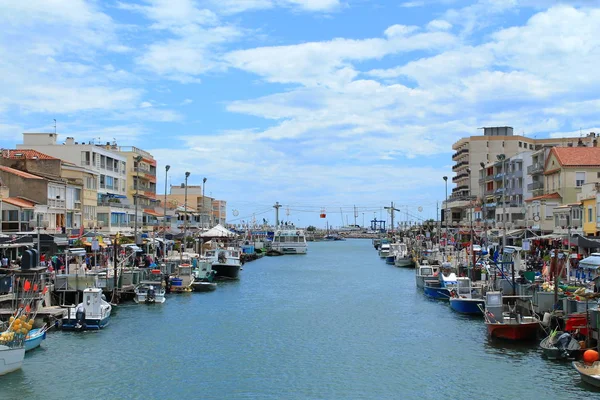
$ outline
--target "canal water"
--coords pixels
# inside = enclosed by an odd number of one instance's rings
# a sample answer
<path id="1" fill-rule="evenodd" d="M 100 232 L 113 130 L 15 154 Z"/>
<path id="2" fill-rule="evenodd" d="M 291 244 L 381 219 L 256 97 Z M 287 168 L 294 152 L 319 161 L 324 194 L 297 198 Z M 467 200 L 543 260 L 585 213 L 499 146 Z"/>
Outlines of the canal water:
<path id="1" fill-rule="evenodd" d="M 593 389 L 583 384 L 569 365 L 543 360 L 536 344 L 513 346 L 488 340 L 483 320 L 462 317 L 453 313 L 446 304 L 428 300 L 415 289 L 414 271 L 386 265 L 377 255 L 369 240 L 349 240 L 336 242 L 310 243 L 307 256 L 267 257 L 245 265 L 240 281 L 220 284 L 216 292 L 171 295 L 165 304 L 151 306 L 128 303 L 119 307 L 104 331 L 80 333 L 50 332 L 41 348 L 27 355 L 22 370 L 0 378 L 0 399 L 126 398 L 137 399 L 398 399 L 436 399 L 445 398 L 518 399 L 547 398 L 573 399 L 598 396 Z"/>

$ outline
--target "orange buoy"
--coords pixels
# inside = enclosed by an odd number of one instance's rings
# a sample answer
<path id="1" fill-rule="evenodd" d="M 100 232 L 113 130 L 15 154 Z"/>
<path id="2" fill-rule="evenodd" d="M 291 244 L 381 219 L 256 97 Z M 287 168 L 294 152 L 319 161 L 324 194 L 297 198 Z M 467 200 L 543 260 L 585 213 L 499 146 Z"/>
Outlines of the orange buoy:
<path id="1" fill-rule="evenodd" d="M 593 350 L 586 350 L 584 353 L 583 358 L 585 363 L 588 364 L 593 364 L 594 362 L 599 360 L 599 355 L 597 351 Z"/>

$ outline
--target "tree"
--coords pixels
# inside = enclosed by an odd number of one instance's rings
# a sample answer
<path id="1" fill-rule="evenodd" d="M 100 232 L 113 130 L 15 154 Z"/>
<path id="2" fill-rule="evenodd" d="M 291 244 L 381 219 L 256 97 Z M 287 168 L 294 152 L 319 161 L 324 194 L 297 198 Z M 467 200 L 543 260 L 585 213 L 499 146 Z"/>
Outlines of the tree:
<path id="1" fill-rule="evenodd" d="M 312 226 L 309 226 L 306 228 L 307 232 L 312 232 L 316 231 L 316 227 L 315 227 L 311 225 Z"/>

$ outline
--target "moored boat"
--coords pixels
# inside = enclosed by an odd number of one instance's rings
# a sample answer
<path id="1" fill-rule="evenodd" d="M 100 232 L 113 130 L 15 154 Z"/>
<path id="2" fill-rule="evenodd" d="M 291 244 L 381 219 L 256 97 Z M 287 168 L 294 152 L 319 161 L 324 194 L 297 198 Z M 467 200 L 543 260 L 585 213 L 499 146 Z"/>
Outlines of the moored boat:
<path id="1" fill-rule="evenodd" d="M 399 243 L 399 250 L 396 256 L 394 261 L 394 265 L 398 267 L 411 268 L 415 268 L 415 263 L 406 243 Z"/>
<path id="2" fill-rule="evenodd" d="M 184 293 L 193 291 L 192 284 L 194 280 L 194 277 L 192 273 L 192 265 L 187 263 L 183 263 L 178 265 L 175 269 L 175 273 L 170 277 L 170 291 L 174 293 Z"/>
<path id="3" fill-rule="evenodd" d="M 378 253 L 379 257 L 385 259 L 388 255 L 390 251 L 390 244 L 386 242 L 384 243 L 382 242 L 379 249 Z"/>
<path id="4" fill-rule="evenodd" d="M 25 352 L 25 348 L 21 346 L 13 348 L 5 345 L 0 345 L 0 376 L 13 372 L 21 368 L 23 363 Z"/>
<path id="5" fill-rule="evenodd" d="M 24 343 L 25 351 L 29 351 L 34 349 L 40 346 L 42 342 L 46 337 L 46 327 L 45 324 L 42 328 L 38 328 L 30 330 L 26 336 Z"/>
<path id="6" fill-rule="evenodd" d="M 212 268 L 212 263 L 207 260 L 199 260 L 196 265 L 192 272 L 194 276 L 194 280 L 192 284 L 192 287 L 195 292 L 204 292 L 213 291 L 217 288 L 217 283 L 213 281 L 216 272 Z"/>
<path id="7" fill-rule="evenodd" d="M 576 357 L 579 353 L 581 349 L 580 343 L 568 332 L 556 331 L 552 331 L 549 335 L 540 342 L 540 346 L 543 356 L 550 360 L 562 360 Z"/>
<path id="8" fill-rule="evenodd" d="M 482 309 L 485 305 L 485 301 L 482 296 L 482 288 L 474 288 L 471 283 L 471 280 L 467 277 L 459 277 L 457 280 L 457 287 L 455 291 L 451 291 L 451 297 L 449 300 L 451 308 L 455 311 L 462 314 L 477 315 L 483 315 Z"/>
<path id="9" fill-rule="evenodd" d="M 166 301 L 165 294 L 165 290 L 162 285 L 162 282 L 152 281 L 142 281 L 136 286 L 134 290 L 135 294 L 134 301 L 139 304 L 143 303 L 148 304 L 161 304 Z"/>
<path id="10" fill-rule="evenodd" d="M 74 307 L 69 307 L 67 316 L 62 319 L 62 330 L 75 330 L 79 331 L 88 330 L 98 330 L 104 328 L 109 324 L 112 308 L 111 304 L 107 302 L 100 288 L 86 288 L 83 292 L 83 302 Z"/>
<path id="11" fill-rule="evenodd" d="M 272 243 L 271 244 L 271 248 L 284 254 L 288 254 L 292 255 L 297 254 L 307 254 L 307 244 L 305 235 L 303 230 L 294 228 L 293 226 L 288 226 L 283 229 L 279 229 L 275 231 Z"/>
<path id="12" fill-rule="evenodd" d="M 584 363 L 576 361 L 573 361 L 572 364 L 575 369 L 579 374 L 582 381 L 598 388 L 600 388 L 600 361 L 596 361 L 591 365 L 587 365 Z"/>
<path id="13" fill-rule="evenodd" d="M 431 278 L 425 279 L 423 288 L 425 295 L 434 299 L 448 301 L 451 297 L 451 291 L 457 288 L 457 278 L 452 266 L 450 263 L 443 263 L 441 267 L 441 271 L 435 276 Z"/>
<path id="14" fill-rule="evenodd" d="M 416 272 L 416 287 L 423 289 L 425 283 L 425 279 L 431 279 L 439 273 L 439 265 L 430 265 L 427 260 L 423 260 L 422 262 L 417 265 Z"/>
<path id="15" fill-rule="evenodd" d="M 239 279 L 239 272 L 241 268 L 240 253 L 238 250 L 230 249 L 216 249 L 214 250 L 210 250 L 205 253 L 205 260 L 211 263 L 212 270 L 214 270 L 216 279 Z"/>
<path id="16" fill-rule="evenodd" d="M 503 297 L 501 292 L 487 292 L 484 313 L 484 317 L 488 332 L 491 337 L 515 341 L 528 340 L 536 339 L 540 321 L 535 315 L 525 315 L 523 310 L 517 310 L 516 305 L 508 306 L 507 312 L 503 303 Z"/>

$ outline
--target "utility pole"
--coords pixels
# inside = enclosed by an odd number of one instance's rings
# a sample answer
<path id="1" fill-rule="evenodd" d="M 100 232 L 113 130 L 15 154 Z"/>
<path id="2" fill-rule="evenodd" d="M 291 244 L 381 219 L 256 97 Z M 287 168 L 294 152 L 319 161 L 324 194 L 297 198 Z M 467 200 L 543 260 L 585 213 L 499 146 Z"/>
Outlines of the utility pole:
<path id="1" fill-rule="evenodd" d="M 273 208 L 275 208 L 276 212 L 276 220 L 275 227 L 276 229 L 279 225 L 279 208 L 283 207 L 278 203 L 280 202 L 276 202 Z"/>
<path id="2" fill-rule="evenodd" d="M 357 220 L 358 214 L 355 204 L 354 207 L 354 226 L 355 228 L 357 224 Z"/>
<path id="3" fill-rule="evenodd" d="M 398 209 L 394 208 L 394 204 L 392 201 L 390 207 L 384 207 L 384 209 L 390 210 L 391 216 L 391 230 L 393 234 L 394 228 L 394 212 L 397 211 L 401 211 Z"/>

